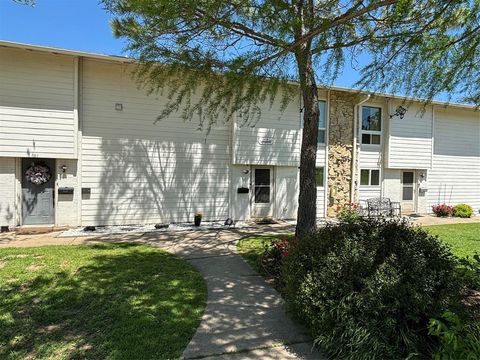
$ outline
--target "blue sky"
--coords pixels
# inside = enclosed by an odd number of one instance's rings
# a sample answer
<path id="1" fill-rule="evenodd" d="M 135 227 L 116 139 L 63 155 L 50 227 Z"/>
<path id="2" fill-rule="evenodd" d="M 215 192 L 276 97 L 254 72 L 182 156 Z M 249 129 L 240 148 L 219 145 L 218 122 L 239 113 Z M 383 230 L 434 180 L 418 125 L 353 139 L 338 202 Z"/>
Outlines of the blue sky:
<path id="1" fill-rule="evenodd" d="M 19 4 L 12 0 L 0 0 L 0 40 L 3 40 L 70 49 L 114 55 L 128 55 L 123 53 L 124 44 L 123 40 L 114 38 L 109 25 L 110 16 L 102 7 L 97 0 L 37 0 L 34 7 Z M 347 67 L 334 85 L 351 87 L 358 78 L 357 72 Z"/>

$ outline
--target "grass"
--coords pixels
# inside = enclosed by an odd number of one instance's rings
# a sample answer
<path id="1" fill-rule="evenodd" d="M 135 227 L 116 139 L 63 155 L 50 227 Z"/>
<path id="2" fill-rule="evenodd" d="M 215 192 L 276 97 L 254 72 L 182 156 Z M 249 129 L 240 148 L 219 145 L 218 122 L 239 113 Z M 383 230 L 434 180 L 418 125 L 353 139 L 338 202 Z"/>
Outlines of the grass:
<path id="1" fill-rule="evenodd" d="M 255 237 L 251 237 L 240 240 L 237 245 L 237 250 L 240 255 L 247 261 L 254 270 L 261 274 L 262 273 L 262 269 L 260 261 L 263 254 L 265 250 L 265 245 L 270 245 L 271 241 L 279 238 L 275 236 L 257 236 Z"/>
<path id="2" fill-rule="evenodd" d="M 476 252 L 480 253 L 480 223 L 468 223 L 464 224 L 458 224 L 442 225 L 426 226 L 425 228 L 431 233 L 438 236 L 440 240 L 451 246 L 451 249 L 454 255 L 461 257 L 473 256 Z"/>
<path id="3" fill-rule="evenodd" d="M 151 247 L 128 244 L 119 245 L 61 246 L 30 248 L 9 248 L 0 250 L 0 359 L 21 359 L 28 358 L 45 359 L 74 358 L 101 359 L 167 359 L 178 358 L 195 332 L 206 303 L 206 285 L 199 273 L 189 264 L 173 255 Z"/>

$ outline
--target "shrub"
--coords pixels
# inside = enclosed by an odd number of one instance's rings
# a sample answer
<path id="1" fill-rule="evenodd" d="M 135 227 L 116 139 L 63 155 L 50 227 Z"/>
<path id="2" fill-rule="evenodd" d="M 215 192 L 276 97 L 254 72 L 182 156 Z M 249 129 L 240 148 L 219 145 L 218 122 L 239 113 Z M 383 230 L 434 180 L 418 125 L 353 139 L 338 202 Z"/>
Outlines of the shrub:
<path id="1" fill-rule="evenodd" d="M 453 207 L 453 216 L 457 217 L 466 218 L 470 218 L 473 214 L 473 209 L 470 205 L 466 204 L 458 204 Z"/>
<path id="2" fill-rule="evenodd" d="M 429 327 L 429 333 L 434 336 L 438 337 L 440 344 L 439 350 L 434 354 L 433 359 L 437 360 L 480 359 L 480 323 L 474 322 L 465 324 L 456 314 L 450 311 L 446 311 L 443 315 L 441 320 L 435 319 L 430 320 Z"/>
<path id="3" fill-rule="evenodd" d="M 358 204 L 354 203 L 346 205 L 347 206 L 342 207 L 338 215 L 338 217 L 341 221 L 348 222 L 356 221 L 360 219 L 361 217 Z"/>
<path id="4" fill-rule="evenodd" d="M 283 270 L 286 298 L 291 310 L 307 323 L 311 330 L 316 344 L 332 358 L 347 359 L 397 359 L 433 353 L 434 343 L 427 330 L 429 319 L 441 316 L 460 289 L 455 273 L 456 261 L 449 249 L 436 238 L 420 228 L 413 227 L 403 220 L 363 219 L 355 222 L 330 225 L 320 229 L 313 235 L 296 241 L 290 248 Z"/>
<path id="5" fill-rule="evenodd" d="M 435 215 L 439 217 L 444 217 L 451 216 L 453 213 L 453 207 L 445 204 L 437 204 L 439 205 L 434 205 L 432 206 L 432 210 Z"/>
<path id="6" fill-rule="evenodd" d="M 267 277 L 272 278 L 275 282 L 275 286 L 280 290 L 282 289 L 283 285 L 281 278 L 281 270 L 283 265 L 283 261 L 285 257 L 288 253 L 290 245 L 286 239 L 276 239 L 264 244 L 264 251 L 261 260 L 262 271 Z"/>

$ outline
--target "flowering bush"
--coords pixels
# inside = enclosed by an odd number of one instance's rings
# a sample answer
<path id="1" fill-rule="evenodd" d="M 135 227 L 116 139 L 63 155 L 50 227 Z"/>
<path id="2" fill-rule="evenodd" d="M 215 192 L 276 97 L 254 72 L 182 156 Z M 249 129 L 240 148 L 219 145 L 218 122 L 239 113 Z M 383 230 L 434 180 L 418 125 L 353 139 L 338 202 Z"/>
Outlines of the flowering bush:
<path id="1" fill-rule="evenodd" d="M 284 239 L 276 239 L 264 245 L 265 249 L 264 248 L 263 256 L 261 262 L 264 273 L 269 277 L 273 278 L 275 284 L 278 289 L 282 289 L 281 273 L 282 265 L 283 267 L 284 258 L 288 255 L 290 246 L 290 242 Z"/>
<path id="2" fill-rule="evenodd" d="M 352 203 L 341 207 L 340 205 L 338 208 L 339 212 L 338 217 L 341 221 L 350 222 L 354 222 L 360 219 L 361 217 L 359 205 L 356 203 Z"/>
<path id="3" fill-rule="evenodd" d="M 432 208 L 433 213 L 438 217 L 444 217 L 451 216 L 453 213 L 453 207 L 445 204 L 440 204 L 436 205 L 433 205 Z"/>

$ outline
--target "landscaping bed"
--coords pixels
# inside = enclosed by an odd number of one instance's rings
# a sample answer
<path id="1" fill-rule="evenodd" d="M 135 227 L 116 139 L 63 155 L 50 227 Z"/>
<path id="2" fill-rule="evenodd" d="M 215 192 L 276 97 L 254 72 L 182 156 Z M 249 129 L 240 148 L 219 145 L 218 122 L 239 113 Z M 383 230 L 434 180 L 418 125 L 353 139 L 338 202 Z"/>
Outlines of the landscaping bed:
<path id="1" fill-rule="evenodd" d="M 238 242 L 238 251 L 256 270 L 270 281 L 284 296 L 293 314 L 303 320 L 310 329 L 316 344 L 329 357 L 342 359 L 427 358 L 434 356 L 447 359 L 468 358 L 480 358 L 480 303 L 477 296 L 480 289 L 480 260 L 474 251 L 480 251 L 478 245 L 480 224 L 467 224 L 429 227 L 425 229 L 413 227 L 403 220 L 365 220 L 357 218 L 320 228 L 316 234 L 300 240 L 293 238 L 255 237 Z M 445 244 L 454 245 L 453 254 Z M 439 234 L 440 240 L 436 239 L 432 234 Z"/>
<path id="2" fill-rule="evenodd" d="M 206 285 L 200 274 L 190 265 L 177 257 L 162 250 L 145 246 L 129 244 L 100 245 L 56 246 L 29 248 L 10 248 L 0 249 L 0 359 L 55 359 L 59 358 L 116 359 L 178 358 L 195 332 L 206 304 Z"/>

